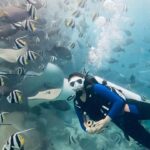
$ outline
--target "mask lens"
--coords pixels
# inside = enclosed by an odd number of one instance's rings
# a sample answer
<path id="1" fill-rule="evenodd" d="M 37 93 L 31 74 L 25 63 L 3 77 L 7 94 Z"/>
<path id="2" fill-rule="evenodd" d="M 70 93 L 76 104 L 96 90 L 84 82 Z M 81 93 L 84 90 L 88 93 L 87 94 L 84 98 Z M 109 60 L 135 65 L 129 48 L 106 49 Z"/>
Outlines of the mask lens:
<path id="1" fill-rule="evenodd" d="M 75 81 L 71 82 L 70 81 L 70 86 L 72 86 L 73 87 L 75 83 Z"/>
<path id="2" fill-rule="evenodd" d="M 79 79 L 75 82 L 79 82 L 77 83 L 82 84 L 82 79 Z"/>

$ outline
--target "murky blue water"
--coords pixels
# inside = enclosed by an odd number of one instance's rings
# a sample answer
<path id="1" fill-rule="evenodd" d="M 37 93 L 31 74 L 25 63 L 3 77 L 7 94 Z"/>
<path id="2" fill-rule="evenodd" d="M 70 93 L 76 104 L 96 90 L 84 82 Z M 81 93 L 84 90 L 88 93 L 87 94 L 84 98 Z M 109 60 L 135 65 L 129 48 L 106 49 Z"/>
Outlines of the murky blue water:
<path id="1" fill-rule="evenodd" d="M 26 1 L 12 0 L 1 0 L 0 3 L 1 10 L 0 15 L 0 70 L 1 74 L 0 87 L 0 112 L 10 112 L 5 115 L 4 121 L 0 120 L 0 123 L 10 124 L 12 125 L 0 125 L 0 150 L 13 133 L 32 128 L 34 129 L 23 134 L 25 141 L 24 150 L 86 150 L 111 150 L 115 149 L 122 150 L 128 149 L 133 150 L 144 150 L 145 148 L 132 139 L 128 142 L 121 130 L 111 123 L 109 127 L 102 134 L 92 135 L 83 132 L 80 126 L 73 107 L 72 101 L 67 102 L 66 99 L 72 93 L 65 79 L 72 71 L 83 71 L 84 69 L 94 75 L 98 75 L 129 90 L 133 91 L 149 99 L 150 95 L 149 91 L 150 89 L 150 59 L 150 13 L 149 9 L 150 5 L 150 0 L 144 0 L 140 1 L 132 0 L 37 0 L 34 1 L 30 0 Z M 9 104 L 8 97 L 13 90 L 18 90 L 22 92 L 23 101 Z M 15 45 L 16 39 L 22 37 L 19 46 L 23 46 L 19 50 Z M 148 121 L 143 123 L 149 130 L 149 123 Z M 31 12 L 31 4 L 35 7 Z M 21 67 L 21 73 L 17 71 Z M 33 17 L 37 15 L 37 20 Z M 30 20 L 27 24 L 26 20 Z M 29 50 L 31 53 L 29 56 Z M 19 56 L 22 56 L 20 60 Z"/>

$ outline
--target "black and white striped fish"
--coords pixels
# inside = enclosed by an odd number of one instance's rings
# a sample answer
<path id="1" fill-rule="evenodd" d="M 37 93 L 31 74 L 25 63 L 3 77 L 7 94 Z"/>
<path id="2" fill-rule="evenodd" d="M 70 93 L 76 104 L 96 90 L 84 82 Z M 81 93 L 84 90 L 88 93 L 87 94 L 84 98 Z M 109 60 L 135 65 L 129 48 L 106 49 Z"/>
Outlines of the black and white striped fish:
<path id="1" fill-rule="evenodd" d="M 27 43 L 23 40 L 21 39 L 27 36 L 22 36 L 24 37 L 20 37 L 15 40 L 15 44 L 14 42 L 16 48 L 19 49 L 27 47 Z"/>
<path id="2" fill-rule="evenodd" d="M 73 42 L 74 43 L 70 43 L 69 46 L 70 49 L 74 49 L 75 47 L 75 43 Z"/>
<path id="3" fill-rule="evenodd" d="M 18 67 L 16 70 L 16 74 L 19 76 L 21 76 L 25 75 L 25 69 L 22 67 Z"/>
<path id="4" fill-rule="evenodd" d="M 57 57 L 55 56 L 50 56 L 50 60 L 49 61 L 53 63 L 53 62 L 57 61 Z"/>
<path id="5" fill-rule="evenodd" d="M 33 61 L 37 59 L 37 56 L 39 56 L 38 53 L 37 53 L 33 51 L 27 51 L 26 55 L 27 59 L 27 60 L 32 61 Z"/>
<path id="6" fill-rule="evenodd" d="M 17 60 L 18 64 L 23 66 L 28 64 L 28 61 L 26 56 L 24 54 L 23 56 L 19 56 Z"/>
<path id="7" fill-rule="evenodd" d="M 33 22 L 35 21 L 31 20 L 24 20 L 22 23 L 23 28 L 28 31 L 33 32 L 36 30 L 35 26 Z"/>
<path id="8" fill-rule="evenodd" d="M 31 17 L 31 19 L 36 20 L 37 20 L 37 10 L 35 6 L 31 4 L 29 4 L 28 7 L 28 12 Z"/>
<path id="9" fill-rule="evenodd" d="M 3 147 L 2 150 L 24 150 L 25 138 L 20 134 L 24 134 L 23 133 L 34 129 L 32 128 L 30 129 L 28 129 L 23 131 L 17 132 L 11 135 Z"/>
<path id="10" fill-rule="evenodd" d="M 9 113 L 7 112 L 1 112 L 0 115 L 0 124 L 3 124 L 4 122 L 5 116 L 4 115 Z"/>
<path id="11" fill-rule="evenodd" d="M 77 142 L 75 138 L 71 135 L 69 135 L 69 145 L 74 144 L 78 143 Z"/>
<path id="12" fill-rule="evenodd" d="M 22 29 L 23 27 L 22 22 L 17 22 L 12 24 L 14 28 L 15 27 L 17 29 Z"/>
<path id="13" fill-rule="evenodd" d="M 6 98 L 9 103 L 14 103 L 21 104 L 23 101 L 23 93 L 21 91 L 17 90 L 12 90 L 14 91 L 10 92 L 9 96 L 6 97 L 8 98 Z"/>
<path id="14" fill-rule="evenodd" d="M 26 1 L 30 4 L 35 4 L 38 3 L 34 0 L 28 0 Z"/>
<path id="15" fill-rule="evenodd" d="M 25 20 L 21 22 L 17 22 L 13 24 L 12 24 L 16 29 L 23 30 L 23 29 L 28 31 L 33 32 L 36 30 L 35 26 L 33 22 L 36 22 L 33 20 Z"/>

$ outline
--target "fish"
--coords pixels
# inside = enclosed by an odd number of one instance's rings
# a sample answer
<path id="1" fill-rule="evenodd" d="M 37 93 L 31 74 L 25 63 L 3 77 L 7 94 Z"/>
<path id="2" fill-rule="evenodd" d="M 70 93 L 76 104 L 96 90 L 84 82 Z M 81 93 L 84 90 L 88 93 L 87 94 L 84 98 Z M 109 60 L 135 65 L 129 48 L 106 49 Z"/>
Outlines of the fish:
<path id="1" fill-rule="evenodd" d="M 80 0 L 80 2 L 78 4 L 79 7 L 84 8 L 85 6 L 86 0 Z"/>
<path id="2" fill-rule="evenodd" d="M 16 70 L 16 74 L 20 76 L 26 75 L 25 74 L 25 69 L 22 67 L 18 67 Z"/>
<path id="3" fill-rule="evenodd" d="M 129 79 L 132 84 L 134 84 L 136 81 L 136 77 L 132 74 Z"/>
<path id="4" fill-rule="evenodd" d="M 92 17 L 92 21 L 94 22 L 95 21 L 98 16 L 99 18 L 99 13 L 94 13 Z"/>
<path id="5" fill-rule="evenodd" d="M 37 56 L 39 56 L 38 53 L 37 53 L 33 51 L 27 51 L 26 55 L 27 59 L 27 60 L 32 61 L 33 61 L 37 59 Z"/>
<path id="6" fill-rule="evenodd" d="M 113 51 L 116 52 L 125 52 L 125 48 L 124 50 L 121 46 L 115 46 L 117 47 L 113 48 Z"/>
<path id="7" fill-rule="evenodd" d="M 26 6 L 27 5 L 30 5 L 31 4 L 35 6 L 37 10 L 38 9 L 42 7 L 45 7 L 46 9 L 47 4 L 46 0 L 35 0 L 37 1 L 33 0 L 26 0 L 27 2 Z"/>
<path id="8" fill-rule="evenodd" d="M 127 30 L 124 30 L 124 32 L 127 36 L 131 36 L 132 35 L 131 31 Z"/>
<path id="9" fill-rule="evenodd" d="M 78 35 L 81 39 L 83 37 L 83 33 L 81 32 L 80 31 Z"/>
<path id="10" fill-rule="evenodd" d="M 35 6 L 31 4 L 30 3 L 28 10 L 29 8 L 28 12 L 31 17 L 31 19 L 35 20 L 39 19 L 37 17 L 37 10 Z"/>
<path id="11" fill-rule="evenodd" d="M 22 29 L 23 25 L 22 26 L 22 22 L 15 22 L 17 23 L 12 23 L 13 27 L 17 29 Z"/>
<path id="12" fill-rule="evenodd" d="M 131 38 L 127 38 L 124 44 L 126 46 L 127 46 L 134 43 L 134 40 Z"/>
<path id="13" fill-rule="evenodd" d="M 23 56 L 19 56 L 17 60 L 18 64 L 22 66 L 27 65 L 29 63 L 27 58 L 24 54 Z"/>
<path id="14" fill-rule="evenodd" d="M 0 75 L 0 86 L 4 86 L 6 82 L 6 79 L 8 79 L 6 76 L 2 75 Z"/>
<path id="15" fill-rule="evenodd" d="M 35 32 L 36 29 L 34 23 L 33 25 L 33 20 L 25 20 L 21 23 L 22 25 L 22 27 L 26 30 L 31 32 Z"/>
<path id="16" fill-rule="evenodd" d="M 69 19 L 65 19 L 65 26 L 68 27 L 74 28 L 75 26 L 75 21 L 71 18 L 67 18 Z"/>
<path id="17" fill-rule="evenodd" d="M 45 34 L 45 40 L 49 40 L 49 36 L 47 32 Z"/>
<path id="18" fill-rule="evenodd" d="M 75 138 L 71 135 L 69 135 L 69 145 L 74 144 L 78 143 L 77 142 Z"/>
<path id="19" fill-rule="evenodd" d="M 26 1 L 30 4 L 34 4 L 32 5 L 36 4 L 36 1 L 34 0 L 28 0 Z"/>
<path id="20" fill-rule="evenodd" d="M 3 124 L 4 122 L 5 116 L 3 115 L 10 113 L 8 112 L 1 112 L 0 115 L 0 124 Z"/>
<path id="21" fill-rule="evenodd" d="M 6 98 L 9 103 L 13 103 L 20 104 L 23 102 L 23 93 L 19 90 L 14 90 L 11 92 L 10 93 Z"/>
<path id="22" fill-rule="evenodd" d="M 28 31 L 33 32 L 36 30 L 35 25 L 36 24 L 32 23 L 36 21 L 32 20 L 28 20 L 30 19 L 26 20 L 25 20 L 21 22 L 17 22 L 12 24 L 15 28 L 19 30 L 23 30 L 23 29 Z"/>
<path id="23" fill-rule="evenodd" d="M 130 63 L 128 67 L 130 68 L 134 68 L 139 64 L 137 63 L 131 63 L 131 65 Z"/>
<path id="24" fill-rule="evenodd" d="M 113 64 L 114 63 L 118 63 L 118 60 L 114 58 L 111 58 L 108 62 L 108 63 Z"/>
<path id="25" fill-rule="evenodd" d="M 23 131 L 17 132 L 11 135 L 7 141 L 4 145 L 2 149 L 3 150 L 17 150 L 15 149 L 20 150 L 24 150 L 25 139 L 23 135 L 20 134 L 23 134 L 25 132 L 35 129 L 33 128 L 29 129 Z"/>
<path id="26" fill-rule="evenodd" d="M 70 43 L 69 48 L 73 49 L 74 47 L 75 49 L 75 43 L 73 42 L 74 43 Z"/>
<path id="27" fill-rule="evenodd" d="M 50 56 L 50 62 L 54 62 L 58 59 L 57 58 L 56 56 Z"/>
<path id="28" fill-rule="evenodd" d="M 39 43 L 40 42 L 40 38 L 37 36 L 35 40 L 36 43 Z"/>
<path id="29" fill-rule="evenodd" d="M 77 18 L 80 17 L 81 14 L 79 10 L 77 10 L 73 12 L 72 15 Z"/>
<path id="30" fill-rule="evenodd" d="M 23 40 L 21 39 L 27 36 L 22 36 L 24 37 L 20 37 L 16 39 L 15 38 L 15 43 L 14 43 L 16 48 L 19 49 L 27 47 L 27 43 Z"/>

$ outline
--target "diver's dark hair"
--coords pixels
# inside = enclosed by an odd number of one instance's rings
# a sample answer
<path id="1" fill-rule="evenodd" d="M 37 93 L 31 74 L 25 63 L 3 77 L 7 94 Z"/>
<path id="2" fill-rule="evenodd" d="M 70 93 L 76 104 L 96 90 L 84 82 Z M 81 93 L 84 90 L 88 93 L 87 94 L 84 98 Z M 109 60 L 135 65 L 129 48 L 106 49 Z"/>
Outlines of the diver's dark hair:
<path id="1" fill-rule="evenodd" d="M 68 80 L 69 82 L 71 78 L 75 76 L 82 77 L 80 78 L 85 78 L 85 75 L 81 73 L 77 72 L 73 72 L 75 73 L 70 74 L 68 78 Z"/>

